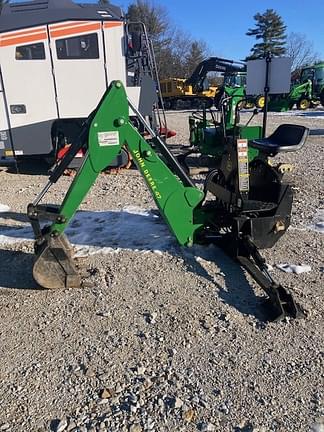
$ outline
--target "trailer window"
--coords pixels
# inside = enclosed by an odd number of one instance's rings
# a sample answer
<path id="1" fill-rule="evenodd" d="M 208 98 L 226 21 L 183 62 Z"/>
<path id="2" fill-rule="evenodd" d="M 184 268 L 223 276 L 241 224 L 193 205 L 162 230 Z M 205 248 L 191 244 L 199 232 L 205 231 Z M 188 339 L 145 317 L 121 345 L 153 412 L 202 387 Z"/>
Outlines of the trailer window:
<path id="1" fill-rule="evenodd" d="M 99 58 L 98 38 L 96 33 L 90 34 L 62 39 L 56 40 L 57 59 L 95 59 Z"/>
<path id="2" fill-rule="evenodd" d="M 32 44 L 21 46 L 16 47 L 16 49 L 15 56 L 16 60 L 44 60 L 45 58 L 45 51 L 44 44 L 42 43 L 35 43 L 37 44 Z"/>

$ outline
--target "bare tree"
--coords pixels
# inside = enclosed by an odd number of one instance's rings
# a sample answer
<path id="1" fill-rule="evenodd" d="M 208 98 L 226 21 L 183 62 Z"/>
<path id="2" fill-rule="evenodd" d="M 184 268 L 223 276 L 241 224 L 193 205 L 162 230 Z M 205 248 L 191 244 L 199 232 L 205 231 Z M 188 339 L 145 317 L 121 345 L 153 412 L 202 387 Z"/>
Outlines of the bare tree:
<path id="1" fill-rule="evenodd" d="M 170 26 L 170 20 L 166 9 L 162 6 L 153 4 L 150 0 L 134 0 L 134 2 L 129 5 L 127 12 L 127 17 L 129 21 L 138 22 L 143 22 L 146 27 L 148 35 L 152 42 L 156 57 L 157 64 L 160 76 L 164 77 L 167 72 L 168 68 L 172 63 L 170 57 L 172 52 L 171 45 L 172 32 Z"/>
<path id="2" fill-rule="evenodd" d="M 189 34 L 177 29 L 173 34 L 169 48 L 170 50 L 168 57 L 164 58 L 165 67 L 168 77 L 185 78 L 189 77 L 198 63 L 202 61 L 206 56 L 207 54 L 206 44 L 202 41 L 193 40 Z"/>
<path id="3" fill-rule="evenodd" d="M 130 21 L 142 21 L 146 26 L 148 34 L 153 43 L 160 79 L 173 77 L 178 78 L 187 78 L 196 64 L 200 62 L 205 55 L 206 51 L 206 46 L 205 42 L 193 40 L 190 35 L 175 27 L 172 23 L 167 10 L 164 6 L 154 4 L 151 0 L 136 0 L 128 6 L 127 16 Z"/>
<path id="4" fill-rule="evenodd" d="M 168 39 L 170 31 L 170 20 L 166 8 L 160 5 L 154 5 L 151 1 L 147 0 L 136 0 L 128 6 L 127 17 L 130 21 L 139 22 L 143 22 L 145 25 L 149 36 L 153 42 L 160 42 Z"/>
<path id="5" fill-rule="evenodd" d="M 312 42 L 307 39 L 306 35 L 299 33 L 293 32 L 289 34 L 287 41 L 287 55 L 292 58 L 293 62 L 292 66 L 292 70 L 294 71 L 298 70 L 302 67 L 311 64 L 315 63 L 319 59 L 318 54 L 314 51 L 314 47 Z"/>

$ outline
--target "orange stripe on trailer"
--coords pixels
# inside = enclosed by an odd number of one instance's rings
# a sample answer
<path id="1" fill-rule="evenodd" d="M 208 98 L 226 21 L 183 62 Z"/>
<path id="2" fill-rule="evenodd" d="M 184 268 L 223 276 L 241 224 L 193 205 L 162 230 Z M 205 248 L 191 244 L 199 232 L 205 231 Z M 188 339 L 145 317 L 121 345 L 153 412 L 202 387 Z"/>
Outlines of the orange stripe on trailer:
<path id="1" fill-rule="evenodd" d="M 122 26 L 124 24 L 121 22 L 104 22 L 104 28 L 110 28 Z"/>
<path id="2" fill-rule="evenodd" d="M 40 27 L 29 30 L 24 30 L 7 33 L 0 35 L 0 40 L 9 39 L 9 38 L 23 36 L 37 33 L 44 32 L 46 31 L 45 27 Z"/>
<path id="3" fill-rule="evenodd" d="M 70 27 L 87 24 L 91 23 L 91 21 L 75 21 L 71 22 L 67 22 L 58 24 L 50 25 L 50 30 L 56 30 Z"/>
<path id="4" fill-rule="evenodd" d="M 57 38 L 58 37 L 71 35 L 76 34 L 83 33 L 91 31 L 100 30 L 101 26 L 101 24 L 99 23 L 95 23 L 93 24 L 76 27 L 72 27 L 68 29 L 65 29 L 53 31 L 50 32 L 51 37 Z"/>
<path id="5" fill-rule="evenodd" d="M 47 33 L 43 32 L 45 33 L 33 34 L 19 37 L 7 39 L 3 40 L 4 39 L 0 39 L 0 47 L 4 47 L 14 45 L 18 45 L 23 44 L 29 42 L 38 42 L 47 39 Z"/>

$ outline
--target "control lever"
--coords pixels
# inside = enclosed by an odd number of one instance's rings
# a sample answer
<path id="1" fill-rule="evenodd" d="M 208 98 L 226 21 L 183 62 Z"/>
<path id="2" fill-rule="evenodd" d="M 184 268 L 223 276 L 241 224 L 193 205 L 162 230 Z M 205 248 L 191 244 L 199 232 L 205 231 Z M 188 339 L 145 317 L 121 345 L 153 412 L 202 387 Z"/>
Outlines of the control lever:
<path id="1" fill-rule="evenodd" d="M 247 127 L 255 116 L 258 114 L 259 114 L 259 113 L 261 110 L 260 111 L 256 108 L 254 108 L 252 115 L 245 125 L 245 127 Z"/>

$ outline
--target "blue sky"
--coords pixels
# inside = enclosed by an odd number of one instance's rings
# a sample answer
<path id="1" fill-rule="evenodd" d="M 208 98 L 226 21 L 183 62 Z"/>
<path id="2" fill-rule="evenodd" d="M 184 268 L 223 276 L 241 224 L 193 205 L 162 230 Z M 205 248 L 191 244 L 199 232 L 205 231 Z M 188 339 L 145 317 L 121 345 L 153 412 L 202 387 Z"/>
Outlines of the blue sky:
<path id="1" fill-rule="evenodd" d="M 308 40 L 314 43 L 314 49 L 322 60 L 324 57 L 324 0 L 313 0 L 308 3 L 304 0 L 204 0 L 199 1 L 185 0 L 152 0 L 153 3 L 163 5 L 168 12 L 171 20 L 177 27 L 189 33 L 195 38 L 204 40 L 210 48 L 210 54 L 237 59 L 242 59 L 248 54 L 255 39 L 244 35 L 248 28 L 254 25 L 253 15 L 258 12 L 262 13 L 269 8 L 275 9 L 282 17 L 287 27 L 287 33 L 296 32 L 305 34 Z M 125 11 L 132 0 L 112 0 L 112 4 L 119 4 Z"/>

